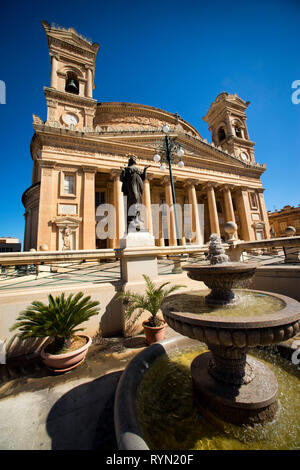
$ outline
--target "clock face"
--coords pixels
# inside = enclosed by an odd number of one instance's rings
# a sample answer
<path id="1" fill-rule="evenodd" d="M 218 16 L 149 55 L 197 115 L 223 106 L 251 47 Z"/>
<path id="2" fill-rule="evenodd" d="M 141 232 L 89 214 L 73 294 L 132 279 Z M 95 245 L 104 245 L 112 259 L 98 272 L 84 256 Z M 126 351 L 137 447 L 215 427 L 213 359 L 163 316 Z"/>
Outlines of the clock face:
<path id="1" fill-rule="evenodd" d="M 68 113 L 64 115 L 62 119 L 63 119 L 64 123 L 68 125 L 74 125 L 78 124 L 79 119 L 78 118 L 75 114 L 72 114 Z"/>
<path id="2" fill-rule="evenodd" d="M 246 161 L 249 159 L 247 154 L 243 152 L 242 154 L 241 152 L 241 158 Z"/>

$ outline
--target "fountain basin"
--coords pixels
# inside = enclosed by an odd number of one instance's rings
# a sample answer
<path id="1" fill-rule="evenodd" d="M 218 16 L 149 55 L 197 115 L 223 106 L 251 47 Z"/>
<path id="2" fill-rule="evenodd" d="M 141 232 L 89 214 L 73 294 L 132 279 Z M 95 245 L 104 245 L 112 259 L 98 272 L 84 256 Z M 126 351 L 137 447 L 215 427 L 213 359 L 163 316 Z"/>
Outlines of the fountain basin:
<path id="1" fill-rule="evenodd" d="M 164 355 L 178 352 L 183 348 L 192 343 L 188 338 L 181 337 L 174 337 L 151 345 L 137 355 L 128 365 L 125 369 L 120 379 L 116 390 L 114 412 L 114 421 L 116 437 L 119 450 L 150 450 L 146 442 L 138 416 L 137 401 L 137 390 L 146 372 L 156 360 Z M 198 342 L 192 342 L 196 346 Z"/>
<path id="2" fill-rule="evenodd" d="M 300 449 L 299 412 L 298 400 L 299 374 L 296 367 L 284 359 L 265 350 L 257 350 L 254 357 L 273 363 L 272 370 L 277 369 L 276 375 L 280 385 L 280 410 L 279 419 L 262 427 L 241 427 L 221 422 L 213 416 L 205 406 L 198 408 L 194 401 L 191 380 L 189 376 L 190 362 L 197 355 L 207 349 L 197 341 L 178 336 L 152 345 L 138 354 L 127 366 L 118 384 L 115 400 L 115 429 L 119 450 L 181 450 L 208 450 L 213 449 L 217 450 Z M 181 364 L 184 364 L 185 370 L 183 380 Z M 145 422 L 144 410 L 147 410 L 148 415 Z M 178 361 L 177 357 L 184 357 L 184 361 Z"/>
<path id="3" fill-rule="evenodd" d="M 176 294 L 168 297 L 162 304 L 163 317 L 172 329 L 185 336 L 206 343 L 210 351 L 195 358 L 191 366 L 191 371 L 196 397 L 218 416 L 226 421 L 237 424 L 265 423 L 274 419 L 278 409 L 278 385 L 275 377 L 269 369 L 260 362 L 249 357 L 247 353 L 249 349 L 258 346 L 265 346 L 285 341 L 298 333 L 300 328 L 300 304 L 296 300 L 277 294 L 271 294 L 261 291 L 247 291 L 253 295 L 262 296 L 275 302 L 274 313 L 269 309 L 268 313 L 260 312 L 252 316 L 247 312 L 243 315 L 230 315 L 231 311 L 237 308 L 228 306 L 224 308 L 225 314 L 217 315 L 202 310 L 200 301 L 201 291 L 193 291 L 183 294 Z M 248 292 L 244 289 L 240 291 L 244 294 Z"/>
<path id="4" fill-rule="evenodd" d="M 236 289 L 234 292 L 249 293 L 267 297 L 277 299 L 281 308 L 273 313 L 269 313 L 251 316 L 251 314 L 243 316 L 230 316 L 230 308 L 225 310 L 225 315 L 211 315 L 211 313 L 189 313 L 189 302 L 197 301 L 197 296 L 203 294 L 203 291 L 192 291 L 181 294 L 175 294 L 168 297 L 162 304 L 162 311 L 165 319 L 171 328 L 184 336 L 201 341 L 213 346 L 219 346 L 245 348 L 275 344 L 286 340 L 292 337 L 299 332 L 300 326 L 300 305 L 298 301 L 283 295 L 261 291 L 247 290 L 246 289 L 240 290 Z M 181 303 L 182 309 L 179 308 Z"/>
<path id="5" fill-rule="evenodd" d="M 237 282 L 244 281 L 252 278 L 258 265 L 254 263 L 247 263 L 225 262 L 225 263 L 205 265 L 187 265 L 182 268 L 186 270 L 188 275 L 191 279 L 204 282 L 206 286 L 211 289 L 211 293 L 206 298 L 206 303 L 212 305 L 223 305 L 236 300 L 232 289 L 236 286 Z"/>

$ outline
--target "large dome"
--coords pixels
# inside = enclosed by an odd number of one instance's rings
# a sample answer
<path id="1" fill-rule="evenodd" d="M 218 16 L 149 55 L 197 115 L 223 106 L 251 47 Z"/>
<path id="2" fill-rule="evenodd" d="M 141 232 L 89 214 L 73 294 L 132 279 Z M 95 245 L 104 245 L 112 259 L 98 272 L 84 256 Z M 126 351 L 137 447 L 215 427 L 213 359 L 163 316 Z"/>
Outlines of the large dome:
<path id="1" fill-rule="evenodd" d="M 98 103 L 96 114 L 94 121 L 94 127 L 99 126 L 104 130 L 109 130 L 110 127 L 116 128 L 117 127 L 121 128 L 125 131 L 130 131 L 141 130 L 142 126 L 146 130 L 160 130 L 166 122 L 171 126 L 175 126 L 179 131 L 187 133 L 194 136 L 201 137 L 198 131 L 191 125 L 185 121 L 177 114 L 173 114 L 163 110 L 150 106 L 132 103 L 114 102 L 106 102 L 102 103 Z"/>

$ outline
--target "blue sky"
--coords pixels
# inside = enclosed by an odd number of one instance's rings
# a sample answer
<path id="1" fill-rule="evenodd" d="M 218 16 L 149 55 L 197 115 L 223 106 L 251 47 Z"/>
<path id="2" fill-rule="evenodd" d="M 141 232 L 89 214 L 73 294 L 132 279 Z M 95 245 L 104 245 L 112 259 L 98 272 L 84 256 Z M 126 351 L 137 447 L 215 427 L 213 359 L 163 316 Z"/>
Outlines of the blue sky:
<path id="1" fill-rule="evenodd" d="M 180 115 L 198 129 L 203 138 L 211 140 L 207 125 L 202 119 L 215 97 L 222 91 L 236 93 L 246 101 L 250 101 L 247 121 L 250 138 L 256 142 L 255 150 L 256 160 L 267 165 L 267 170 L 262 178 L 267 210 L 279 209 L 287 204 L 296 205 L 300 203 L 299 191 L 300 161 L 300 106 L 292 103 L 292 82 L 300 79 L 299 45 L 300 41 L 300 4 L 299 0 L 225 1 L 162 0 L 142 1 L 64 0 L 47 2 L 28 0 L 24 2 L 2 2 L 0 25 L 1 60 L 0 79 L 6 83 L 6 105 L 0 105 L 1 202 L 0 217 L 0 236 L 15 236 L 23 240 L 24 230 L 24 209 L 21 202 L 22 192 L 31 185 L 32 162 L 29 149 L 33 133 L 32 113 L 46 119 L 46 105 L 42 88 L 50 84 L 50 59 L 41 19 L 66 27 L 73 26 L 79 33 L 100 44 L 97 62 L 94 96 L 99 102 L 112 101 L 134 102 L 154 106 Z"/>

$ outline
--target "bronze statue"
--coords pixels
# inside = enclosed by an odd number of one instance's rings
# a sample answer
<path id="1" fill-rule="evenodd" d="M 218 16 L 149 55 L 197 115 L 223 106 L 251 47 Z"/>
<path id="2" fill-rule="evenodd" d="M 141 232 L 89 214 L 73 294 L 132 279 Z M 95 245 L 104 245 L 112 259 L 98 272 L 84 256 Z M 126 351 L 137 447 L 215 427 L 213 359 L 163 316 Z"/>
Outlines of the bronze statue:
<path id="1" fill-rule="evenodd" d="M 142 198 L 144 181 L 146 177 L 146 172 L 150 165 L 145 167 L 142 172 L 136 165 L 136 159 L 134 156 L 130 156 L 127 167 L 123 168 L 120 177 L 122 184 L 122 190 L 123 194 L 127 197 L 127 230 L 129 226 L 134 230 L 138 231 L 142 230 L 144 226 L 143 222 L 140 218 L 140 209 L 142 202 Z"/>

